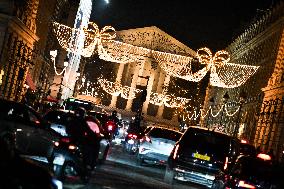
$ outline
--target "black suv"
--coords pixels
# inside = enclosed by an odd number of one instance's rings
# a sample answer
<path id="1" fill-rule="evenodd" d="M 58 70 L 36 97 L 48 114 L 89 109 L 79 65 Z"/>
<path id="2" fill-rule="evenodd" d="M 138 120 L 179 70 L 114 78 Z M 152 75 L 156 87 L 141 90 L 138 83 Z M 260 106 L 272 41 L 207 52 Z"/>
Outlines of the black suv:
<path id="1" fill-rule="evenodd" d="M 179 141 L 175 145 L 169 157 L 165 175 L 164 180 L 168 183 L 173 183 L 173 180 L 188 181 L 206 186 L 211 187 L 214 179 L 219 170 L 226 170 L 230 164 L 235 161 L 239 153 L 239 140 L 227 135 L 223 133 L 213 131 L 206 128 L 196 127 L 189 127 Z"/>
<path id="2" fill-rule="evenodd" d="M 14 135 L 12 136 L 16 138 L 15 143 L 17 151 L 22 155 L 34 156 L 39 157 L 47 158 L 48 161 L 52 161 L 53 157 L 54 142 L 59 140 L 59 135 L 49 128 L 48 123 L 44 121 L 38 113 L 30 107 L 16 102 L 0 99 L 0 136 L 2 137 Z"/>

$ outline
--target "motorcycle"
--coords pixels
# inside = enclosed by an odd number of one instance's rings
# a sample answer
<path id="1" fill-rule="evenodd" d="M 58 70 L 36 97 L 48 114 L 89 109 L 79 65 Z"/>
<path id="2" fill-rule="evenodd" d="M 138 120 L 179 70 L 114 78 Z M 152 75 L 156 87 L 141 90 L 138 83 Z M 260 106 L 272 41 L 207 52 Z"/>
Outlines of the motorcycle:
<path id="1" fill-rule="evenodd" d="M 129 133 L 126 138 L 125 141 L 125 151 L 131 154 L 136 154 L 138 152 L 139 146 L 139 140 L 137 135 L 135 134 Z"/>
<path id="2" fill-rule="evenodd" d="M 55 176 L 60 180 L 63 181 L 68 177 L 78 177 L 84 182 L 88 182 L 90 173 L 90 170 L 87 169 L 83 161 L 83 155 L 79 146 L 72 143 L 71 139 L 67 137 L 63 137 L 59 142 L 55 142 L 55 151 L 53 163 L 53 168 Z"/>

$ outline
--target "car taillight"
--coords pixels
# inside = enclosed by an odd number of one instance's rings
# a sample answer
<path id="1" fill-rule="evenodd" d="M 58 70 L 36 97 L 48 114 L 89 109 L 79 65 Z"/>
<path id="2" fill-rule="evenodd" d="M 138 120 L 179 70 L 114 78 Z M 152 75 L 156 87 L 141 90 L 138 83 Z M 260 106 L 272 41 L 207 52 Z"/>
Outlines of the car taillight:
<path id="1" fill-rule="evenodd" d="M 59 141 L 66 143 L 70 143 L 70 138 L 61 138 L 61 140 Z"/>
<path id="2" fill-rule="evenodd" d="M 176 159 L 178 150 L 179 149 L 179 145 L 178 143 L 175 147 L 173 157 L 173 159 Z"/>
<path id="3" fill-rule="evenodd" d="M 254 185 L 246 183 L 245 181 L 241 180 L 239 181 L 237 186 L 240 187 L 244 188 L 255 189 L 256 187 Z"/>
<path id="4" fill-rule="evenodd" d="M 224 170 L 226 170 L 228 166 L 228 157 L 225 158 L 224 168 L 223 166 Z"/>
<path id="5" fill-rule="evenodd" d="M 267 154 L 261 153 L 260 152 L 257 156 L 257 158 L 263 159 L 263 160 L 267 161 L 271 160 L 271 156 Z"/>

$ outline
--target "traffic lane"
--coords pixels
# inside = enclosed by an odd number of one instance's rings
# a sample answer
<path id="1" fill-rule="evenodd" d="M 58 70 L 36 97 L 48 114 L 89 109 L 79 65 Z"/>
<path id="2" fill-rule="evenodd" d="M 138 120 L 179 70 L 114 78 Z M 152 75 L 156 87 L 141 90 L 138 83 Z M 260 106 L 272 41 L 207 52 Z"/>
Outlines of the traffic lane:
<path id="1" fill-rule="evenodd" d="M 173 186 L 165 183 L 163 181 L 160 177 L 162 175 L 151 175 L 150 177 L 144 167 L 140 168 L 141 167 L 135 167 L 115 162 L 110 161 L 106 161 L 104 165 L 97 167 L 95 173 L 93 174 L 89 184 L 86 185 L 78 184 L 78 182 L 69 183 L 65 183 L 64 188 L 69 189 L 126 189 L 124 188 L 133 189 L 146 189 L 144 188 L 151 189 L 196 189 L 201 187 L 196 186 L 192 185 L 186 186 L 178 183 Z"/>
<path id="2" fill-rule="evenodd" d="M 193 188 L 191 189 L 200 188 L 205 188 L 198 185 L 191 184 L 185 185 L 182 183 L 176 183 L 172 186 L 163 182 L 165 171 L 165 166 L 156 166 L 152 165 L 138 166 L 136 163 L 136 155 L 131 155 L 123 151 L 122 145 L 112 144 L 108 155 L 107 160 L 104 164 L 97 167 L 94 172 L 88 185 L 82 185 L 77 181 L 70 183 L 65 183 L 64 188 L 68 188 L 72 189 L 77 188 L 86 188 L 99 189 L 103 188 L 116 189 L 132 188 L 139 189 L 149 188 L 150 189 L 154 188 L 163 189 L 186 189 Z"/>

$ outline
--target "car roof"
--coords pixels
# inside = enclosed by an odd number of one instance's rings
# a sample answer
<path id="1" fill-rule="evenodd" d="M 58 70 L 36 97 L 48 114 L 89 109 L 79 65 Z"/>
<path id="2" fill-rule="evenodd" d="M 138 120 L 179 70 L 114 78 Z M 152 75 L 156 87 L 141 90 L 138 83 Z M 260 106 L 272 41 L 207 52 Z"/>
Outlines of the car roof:
<path id="1" fill-rule="evenodd" d="M 198 129 L 206 131 L 210 131 L 224 135 L 229 136 L 227 137 L 231 137 L 231 136 L 223 132 L 216 130 L 212 129 L 210 130 L 209 128 L 197 126 L 189 126 L 187 130 L 191 128 L 196 129 Z"/>
<path id="2" fill-rule="evenodd" d="M 156 129 L 154 128 L 158 128 L 166 130 L 173 131 L 178 133 L 183 134 L 183 133 L 177 130 L 169 128 L 158 126 L 150 126 L 152 127 L 151 130 Z"/>

